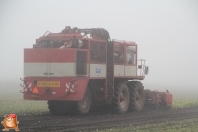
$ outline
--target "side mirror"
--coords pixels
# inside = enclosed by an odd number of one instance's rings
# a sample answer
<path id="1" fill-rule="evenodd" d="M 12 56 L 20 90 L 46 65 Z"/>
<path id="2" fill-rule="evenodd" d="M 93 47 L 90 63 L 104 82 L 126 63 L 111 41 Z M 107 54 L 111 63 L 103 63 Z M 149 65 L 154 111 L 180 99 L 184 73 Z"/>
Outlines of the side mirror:
<path id="1" fill-rule="evenodd" d="M 147 75 L 148 75 L 149 71 L 149 66 L 145 66 L 144 70 L 144 74 Z"/>

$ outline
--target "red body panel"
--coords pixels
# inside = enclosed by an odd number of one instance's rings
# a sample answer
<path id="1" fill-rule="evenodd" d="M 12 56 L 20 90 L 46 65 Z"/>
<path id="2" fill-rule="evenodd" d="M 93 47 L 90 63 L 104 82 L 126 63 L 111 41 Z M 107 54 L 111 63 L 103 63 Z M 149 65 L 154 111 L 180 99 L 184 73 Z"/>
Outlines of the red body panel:
<path id="1" fill-rule="evenodd" d="M 24 49 L 24 63 L 29 62 L 75 62 L 75 54 L 76 50 L 71 48 L 65 49 L 48 49 L 41 48 L 37 49 Z"/>
<path id="2" fill-rule="evenodd" d="M 78 77 L 72 76 L 70 77 L 46 76 L 41 77 L 37 76 L 29 76 L 25 77 L 24 78 L 24 82 L 26 82 L 24 89 L 24 99 L 27 100 L 68 100 L 73 101 L 78 100 L 82 100 L 84 96 L 84 94 L 86 90 L 89 79 L 88 77 Z M 24 49 L 24 63 L 48 63 L 48 65 L 46 65 L 46 69 L 49 69 L 50 72 L 50 64 L 53 63 L 75 63 L 76 61 L 76 52 L 79 51 L 88 51 L 85 49 L 77 49 L 71 48 L 61 49 L 40 48 L 36 49 Z M 46 88 L 44 87 L 37 87 L 38 91 L 38 94 L 34 94 L 32 93 L 33 89 L 37 84 L 34 83 L 35 79 L 37 81 L 56 81 L 60 82 L 60 87 L 50 87 L 50 92 L 46 94 Z M 73 83 L 73 87 L 70 89 L 68 88 L 72 80 L 77 80 Z M 64 67 L 68 69 L 70 67 Z M 27 87 L 28 88 L 30 89 L 28 91 Z M 88 61 L 88 60 L 89 59 L 85 60 Z M 55 93 L 57 94 L 52 94 Z"/>
<path id="3" fill-rule="evenodd" d="M 33 77 L 25 77 L 25 79 L 27 84 L 27 87 L 25 84 L 24 91 L 24 99 L 27 100 L 69 100 L 73 101 L 78 100 L 82 100 L 87 87 L 88 81 L 89 79 L 85 77 L 81 78 L 53 78 Z M 60 87 L 51 87 L 47 89 L 50 91 L 46 92 L 46 87 L 38 87 L 37 86 L 34 82 L 35 80 L 38 81 L 59 81 L 60 83 Z M 34 94 L 32 93 L 34 86 L 35 88 L 36 86 L 38 90 L 38 94 Z M 72 79 L 76 81 L 72 83 Z M 28 93 L 28 87 L 29 89 L 30 90 Z M 73 84 L 69 87 L 71 83 Z M 28 85 L 30 86 L 29 88 Z M 57 94 L 52 94 L 55 93 Z"/>
<path id="4" fill-rule="evenodd" d="M 167 106 L 171 106 L 172 104 L 172 94 L 170 93 L 166 93 L 166 102 Z"/>
<path id="5" fill-rule="evenodd" d="M 91 49 L 91 45 L 93 45 L 99 42 L 100 42 L 100 45 L 104 44 L 105 45 L 109 44 L 104 40 L 94 39 L 83 39 L 83 40 L 85 47 L 80 49 L 81 48 L 67 48 L 63 49 L 55 48 L 42 48 L 24 49 L 24 63 L 28 63 L 26 65 L 29 69 L 35 73 L 31 68 L 32 67 L 28 67 L 30 63 L 32 66 L 34 62 L 39 69 L 41 64 L 42 67 L 44 65 L 41 63 L 49 63 L 45 66 L 47 70 L 40 71 L 44 72 L 40 74 L 33 74 L 31 73 L 30 75 L 28 70 L 27 75 L 28 76 L 24 77 L 24 81 L 28 83 L 24 86 L 27 88 L 29 88 L 29 92 L 25 90 L 24 95 L 24 99 L 28 100 L 68 100 L 72 101 L 77 100 L 82 100 L 90 79 L 98 80 L 101 79 L 106 79 L 107 81 L 107 76 L 102 78 L 98 77 L 90 77 L 90 64 L 107 64 L 107 56 L 105 56 L 105 61 L 103 62 L 91 62 L 90 57 L 91 59 L 91 51 L 94 49 Z M 85 64 L 88 63 L 87 74 L 87 75 L 78 76 L 75 72 L 76 68 L 75 69 L 77 62 L 76 54 L 77 56 L 77 51 L 87 51 L 87 58 Z M 35 80 L 38 81 L 59 81 L 61 86 L 57 88 L 53 87 L 49 88 L 42 87 L 38 87 L 38 94 L 32 94 L 33 88 L 37 85 L 33 83 Z M 64 64 L 70 63 L 73 63 L 72 68 L 75 68 L 74 70 L 74 74 L 68 75 L 61 76 L 60 72 L 58 72 L 53 75 L 54 69 L 59 68 L 60 68 L 58 63 L 65 63 L 60 65 L 63 71 L 64 69 Z M 123 75 L 125 76 L 114 77 L 112 78 L 129 79 L 137 79 L 141 80 L 144 79 L 144 76 L 127 76 Z M 67 86 L 74 79 L 78 79 L 74 83 L 75 87 L 72 91 L 66 92 Z M 113 42 L 117 44 L 119 44 L 124 46 L 136 46 L 136 44 L 134 43 L 120 42 Z M 107 94 L 107 82 L 105 82 L 104 87 L 104 98 L 106 98 Z M 123 49 L 124 61 L 123 66 L 127 65 L 126 62 L 126 53 L 125 49 Z M 107 54 L 108 50 L 107 52 L 106 46 L 103 46 L 106 48 L 102 50 Z M 52 71 L 51 68 L 50 63 L 52 64 L 53 62 L 53 68 L 54 68 Z M 49 36 L 43 37 L 43 39 L 48 37 L 52 37 L 48 35 Z M 72 67 L 66 67 L 65 68 L 69 69 Z M 47 76 L 43 75 L 46 71 L 46 75 Z M 97 44 L 96 46 L 96 50 L 98 48 Z M 42 76 L 43 77 L 39 77 L 41 74 Z M 35 76 L 31 76 L 31 74 L 33 75 Z M 57 76 L 55 75 L 60 74 Z"/>

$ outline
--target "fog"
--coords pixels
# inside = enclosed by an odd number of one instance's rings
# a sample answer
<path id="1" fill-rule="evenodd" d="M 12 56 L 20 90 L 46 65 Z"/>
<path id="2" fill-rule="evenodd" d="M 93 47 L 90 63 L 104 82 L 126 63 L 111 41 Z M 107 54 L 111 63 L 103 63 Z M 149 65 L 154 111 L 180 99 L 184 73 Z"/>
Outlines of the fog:
<path id="1" fill-rule="evenodd" d="M 196 89 L 198 85 L 198 64 L 197 60 L 198 54 L 198 1 L 196 0 L 145 0 L 127 0 L 120 1 L 110 0 L 106 1 L 86 0 L 81 1 L 77 0 L 68 1 L 64 0 L 41 0 L 1 0 L 0 3 L 0 79 L 2 83 L 9 79 L 9 84 L 13 81 L 19 80 L 20 77 L 23 77 L 23 48 L 31 48 L 37 38 L 43 35 L 46 31 L 55 32 L 59 32 L 66 26 L 85 28 L 96 28 L 98 27 L 107 29 L 109 31 L 111 39 L 134 41 L 138 44 L 138 58 L 146 59 L 146 65 L 148 65 L 150 69 L 149 74 L 143 82 L 146 88 L 159 89 L 167 88 L 171 91 L 172 90 L 183 89 L 187 90 Z"/>

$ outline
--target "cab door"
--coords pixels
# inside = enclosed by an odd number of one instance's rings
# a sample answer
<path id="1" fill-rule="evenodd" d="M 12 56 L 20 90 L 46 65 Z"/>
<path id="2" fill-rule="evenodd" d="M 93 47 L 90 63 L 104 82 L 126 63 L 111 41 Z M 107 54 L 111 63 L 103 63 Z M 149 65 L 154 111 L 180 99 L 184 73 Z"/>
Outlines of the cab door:
<path id="1" fill-rule="evenodd" d="M 125 54 L 126 52 L 125 57 L 125 61 L 126 59 L 125 66 L 125 76 L 137 76 L 137 46 L 135 45 L 133 46 L 126 46 L 125 49 Z"/>
<path id="2" fill-rule="evenodd" d="M 117 77 L 124 76 L 124 46 L 120 44 L 117 44 L 115 41 L 114 46 L 114 56 L 113 54 L 114 58 L 114 76 Z"/>

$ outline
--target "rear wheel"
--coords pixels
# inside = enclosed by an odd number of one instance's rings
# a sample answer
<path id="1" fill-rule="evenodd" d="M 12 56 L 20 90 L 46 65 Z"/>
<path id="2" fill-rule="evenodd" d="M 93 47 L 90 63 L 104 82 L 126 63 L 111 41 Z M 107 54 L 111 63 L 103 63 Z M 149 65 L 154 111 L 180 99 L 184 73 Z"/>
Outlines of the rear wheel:
<path id="1" fill-rule="evenodd" d="M 132 81 L 128 83 L 128 85 L 130 93 L 130 100 L 129 107 L 129 111 L 141 111 L 143 109 L 145 102 L 145 95 L 144 88 L 141 82 L 136 81 Z"/>
<path id="2" fill-rule="evenodd" d="M 113 107 L 114 111 L 117 113 L 123 113 L 127 112 L 129 105 L 129 91 L 127 86 L 125 82 L 123 82 L 115 84 L 114 92 Z"/>
<path id="3" fill-rule="evenodd" d="M 69 102 L 65 101 L 59 101 L 53 100 L 49 100 L 48 102 L 48 106 L 49 110 L 52 115 L 63 115 L 67 113 L 68 111 L 69 113 L 69 107 L 70 109 L 69 104 Z"/>
<path id="4" fill-rule="evenodd" d="M 89 112 L 91 104 L 91 94 L 89 89 L 87 88 L 86 92 L 84 96 L 83 100 L 77 102 L 77 109 L 80 114 L 85 114 Z"/>
<path id="5" fill-rule="evenodd" d="M 90 109 L 91 101 L 91 94 L 89 89 L 88 88 L 84 96 L 83 100 L 75 102 L 74 101 L 68 102 L 70 101 L 63 101 L 49 100 L 48 103 L 48 107 L 50 111 L 51 114 L 54 115 L 59 116 L 57 115 L 73 114 L 78 114 L 76 113 L 84 114 L 88 113 Z"/>

